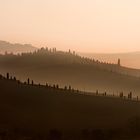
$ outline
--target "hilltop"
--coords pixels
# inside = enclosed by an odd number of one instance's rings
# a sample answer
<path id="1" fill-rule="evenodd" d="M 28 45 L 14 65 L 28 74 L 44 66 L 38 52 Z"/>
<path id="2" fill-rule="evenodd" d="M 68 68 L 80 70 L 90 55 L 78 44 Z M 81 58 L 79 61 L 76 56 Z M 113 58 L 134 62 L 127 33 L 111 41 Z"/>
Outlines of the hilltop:
<path id="1" fill-rule="evenodd" d="M 0 53 L 4 54 L 5 53 L 14 53 L 14 54 L 26 52 L 32 52 L 36 50 L 38 48 L 36 48 L 30 44 L 21 44 L 17 43 L 13 44 L 6 41 L 1 41 L 0 39 Z"/>

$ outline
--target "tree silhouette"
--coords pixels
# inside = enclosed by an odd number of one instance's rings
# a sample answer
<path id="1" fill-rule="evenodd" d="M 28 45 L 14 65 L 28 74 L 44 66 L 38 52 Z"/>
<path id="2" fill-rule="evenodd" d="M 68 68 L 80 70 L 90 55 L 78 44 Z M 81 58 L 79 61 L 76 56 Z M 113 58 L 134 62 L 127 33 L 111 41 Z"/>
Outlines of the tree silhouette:
<path id="1" fill-rule="evenodd" d="M 32 79 L 32 85 L 34 85 L 34 81 Z"/>
<path id="2" fill-rule="evenodd" d="M 20 80 L 17 80 L 18 84 L 22 83 L 20 81 Z"/>
<path id="3" fill-rule="evenodd" d="M 132 92 L 130 92 L 130 99 L 132 99 Z"/>
<path id="4" fill-rule="evenodd" d="M 57 83 L 56 88 L 59 89 L 59 85 Z"/>
<path id="5" fill-rule="evenodd" d="M 16 80 L 16 78 L 15 76 L 13 80 L 17 81 Z"/>
<path id="6" fill-rule="evenodd" d="M 73 93 L 75 91 L 73 87 L 72 90 Z"/>
<path id="7" fill-rule="evenodd" d="M 4 78 L 3 77 L 0 73 L 0 79 Z"/>
<path id="8" fill-rule="evenodd" d="M 121 99 L 123 96 L 123 92 L 121 92 L 119 96 L 120 96 Z"/>
<path id="9" fill-rule="evenodd" d="M 66 87 L 65 85 L 64 90 L 67 90 L 67 86 Z"/>
<path id="10" fill-rule="evenodd" d="M 79 90 L 77 88 L 76 92 L 79 93 Z"/>
<path id="11" fill-rule="evenodd" d="M 71 90 L 71 86 L 69 86 L 69 90 Z"/>
<path id="12" fill-rule="evenodd" d="M 5 51 L 5 55 L 8 55 L 8 53 L 9 52 Z"/>
<path id="13" fill-rule="evenodd" d="M 48 83 L 46 83 L 46 87 L 49 87 Z"/>
<path id="14" fill-rule="evenodd" d="M 98 95 L 98 90 L 96 90 L 96 95 Z"/>
<path id="15" fill-rule="evenodd" d="M 47 46 L 45 50 L 48 52 L 48 48 Z"/>
<path id="16" fill-rule="evenodd" d="M 6 78 L 9 79 L 9 74 L 8 72 Z"/>
<path id="17" fill-rule="evenodd" d="M 120 59 L 118 59 L 118 66 L 120 66 Z"/>
<path id="18" fill-rule="evenodd" d="M 131 91 L 128 95 L 128 99 L 132 99 L 132 93 Z"/>
<path id="19" fill-rule="evenodd" d="M 30 83 L 30 79 L 28 77 L 27 82 L 29 86 Z"/>
<path id="20" fill-rule="evenodd" d="M 56 87 L 54 83 L 53 87 L 55 90 Z"/>

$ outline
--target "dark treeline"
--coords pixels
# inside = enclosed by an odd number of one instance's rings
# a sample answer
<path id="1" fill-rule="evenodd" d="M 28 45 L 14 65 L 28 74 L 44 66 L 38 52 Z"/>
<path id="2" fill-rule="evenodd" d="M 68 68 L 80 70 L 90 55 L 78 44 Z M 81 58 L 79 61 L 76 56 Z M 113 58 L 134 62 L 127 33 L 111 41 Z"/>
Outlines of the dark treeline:
<path id="1" fill-rule="evenodd" d="M 62 90 L 74 93 L 86 95 L 95 96 L 113 97 L 119 97 L 123 99 L 126 99 L 134 101 L 139 101 L 139 97 L 138 96 L 134 97 L 133 96 L 132 92 L 130 91 L 128 94 L 128 96 L 125 96 L 123 92 L 120 92 L 119 95 L 111 94 L 107 94 L 106 90 L 104 93 L 100 93 L 97 89 L 96 92 L 91 92 L 81 91 L 77 89 L 72 88 L 71 85 L 67 86 L 64 86 L 63 88 L 58 85 L 60 84 L 50 84 L 46 82 L 47 83 L 43 85 L 43 84 L 38 83 L 38 84 L 34 82 L 34 81 L 29 78 L 26 79 L 28 80 L 23 82 L 19 80 L 16 80 L 18 79 L 14 76 L 12 76 L 8 73 L 7 72 L 6 77 L 2 75 L 0 75 L 0 79 L 5 79 L 14 81 L 18 83 L 19 84 L 30 85 L 34 86 L 43 87 L 49 88 L 55 90 Z"/>
<path id="2" fill-rule="evenodd" d="M 11 52 L 12 53 L 5 52 L 5 55 L 1 55 L 2 58 L 0 59 L 4 58 L 2 56 L 6 57 L 5 58 L 5 59 L 20 58 L 20 61 L 22 58 L 26 60 L 26 59 L 30 58 L 29 61 L 32 62 L 32 59 L 35 59 L 37 64 L 38 61 L 39 63 L 41 59 L 42 60 L 46 63 L 45 64 L 64 64 L 68 65 L 69 64 L 80 64 L 91 65 L 95 66 L 104 70 L 108 70 L 108 71 L 122 74 L 135 76 L 140 77 L 140 72 L 139 70 L 131 69 L 126 68 L 121 65 L 121 61 L 118 57 L 118 60 L 116 60 L 116 63 L 110 63 L 97 60 L 86 57 L 81 56 L 79 55 L 74 51 L 68 50 L 67 52 L 59 51 L 55 48 L 43 48 L 43 47 L 40 49 L 38 49 L 31 52 L 27 52 L 14 54 Z M 39 56 L 40 58 L 37 57 Z M 16 65 L 16 62 L 15 63 Z"/>
<path id="3" fill-rule="evenodd" d="M 18 84 L 29 85 L 41 87 L 44 87 L 52 89 L 64 90 L 78 93 L 82 93 L 83 92 L 77 89 L 72 88 L 69 84 L 69 86 L 64 86 L 64 88 L 59 87 L 59 84 L 50 84 L 46 82 L 46 84 L 42 85 L 44 84 L 37 83 L 39 84 L 35 83 L 34 82 L 34 81 L 29 78 L 27 78 L 27 80 L 23 82 L 23 81 L 18 80 L 15 76 L 12 76 L 8 73 L 6 73 L 6 76 L 2 76 L 4 75 L 0 74 L 0 79 L 3 80 L 3 79 L 7 80 L 11 81 L 9 80 L 17 82 Z"/>
<path id="4" fill-rule="evenodd" d="M 72 63 L 81 64 L 96 65 L 100 66 L 101 65 L 105 67 L 106 65 L 106 67 L 110 67 L 111 69 L 111 65 L 113 67 L 120 66 L 120 62 L 119 65 L 117 60 L 116 59 L 116 64 L 109 63 L 105 62 L 103 62 L 93 59 L 87 57 L 83 57 L 79 55 L 74 51 L 68 50 L 67 52 L 59 51 L 55 48 L 50 48 L 50 49 L 46 47 L 47 48 L 42 48 L 34 51 L 32 52 L 26 52 L 22 53 L 14 54 L 11 52 L 12 53 L 5 52 L 5 54 L 1 56 L 14 57 L 26 57 L 33 56 L 33 57 L 37 56 L 41 56 L 45 57 L 46 55 L 46 58 L 53 57 L 54 57 L 54 61 L 55 59 L 55 55 L 57 59 L 58 59 L 58 55 L 60 58 L 60 60 L 56 60 L 59 62 L 57 63 L 67 63 L 65 64 Z M 49 61 L 46 61 L 46 63 L 49 63 L 49 62 Z M 50 63 L 53 63 L 52 62 L 51 60 Z"/>

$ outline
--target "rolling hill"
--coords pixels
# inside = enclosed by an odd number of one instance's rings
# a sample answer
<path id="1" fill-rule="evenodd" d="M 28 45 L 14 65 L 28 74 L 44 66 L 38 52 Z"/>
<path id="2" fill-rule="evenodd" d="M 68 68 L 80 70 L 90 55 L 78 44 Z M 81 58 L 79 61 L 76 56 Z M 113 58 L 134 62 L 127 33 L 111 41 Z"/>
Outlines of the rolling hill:
<path id="1" fill-rule="evenodd" d="M 23 83 L 10 76 L 6 79 L 4 76 L 0 76 L 0 116 L 0 138 L 3 139 L 17 140 L 21 139 L 52 140 L 60 139 L 67 140 L 71 139 L 76 140 L 76 139 L 87 140 L 95 139 L 102 140 L 130 139 L 139 138 L 140 136 L 139 132 L 140 128 L 140 102 L 121 98 L 117 97 L 113 97 L 96 95 L 88 95 L 84 94 L 79 91 L 70 89 L 64 89 L 57 87 L 47 85 L 46 87 L 42 85 L 29 82 Z"/>
<path id="2" fill-rule="evenodd" d="M 8 54 L 6 55 L 0 55 L 0 72 L 4 74 L 6 70 L 12 74 L 12 75 L 16 75 L 19 79 L 23 80 L 27 77 L 29 77 L 37 82 L 44 83 L 47 81 L 51 84 L 52 83 L 59 83 L 60 86 L 63 87 L 66 85 L 71 85 L 72 87 L 87 91 L 94 91 L 98 90 L 101 92 L 105 92 L 105 91 L 111 94 L 118 94 L 123 91 L 125 95 L 126 94 L 130 93 L 128 92 L 133 92 L 134 95 L 139 95 L 140 91 L 140 85 L 139 87 L 140 80 L 138 76 L 140 72 L 140 70 L 138 70 L 132 69 L 117 65 L 118 64 L 109 64 L 100 62 L 93 59 L 85 58 L 81 57 L 75 53 L 58 51 L 55 49 L 50 50 L 46 48 L 46 49 L 43 48 L 39 50 L 32 53 L 23 53 L 19 55 Z"/>
<path id="3" fill-rule="evenodd" d="M 29 44 L 22 44 L 24 45 L 17 43 L 13 44 L 5 41 L 0 41 L 0 53 L 4 54 L 5 53 L 14 53 L 14 54 L 26 52 L 32 52 L 36 50 L 38 48 L 36 48 Z"/>
<path id="4" fill-rule="evenodd" d="M 130 67 L 136 69 L 140 69 L 140 61 L 139 63 L 140 56 L 140 52 L 132 52 L 128 53 L 114 53 L 106 54 L 108 53 L 103 54 L 99 53 L 78 53 L 79 55 L 94 59 L 96 59 L 100 61 L 103 61 L 112 63 L 116 63 L 118 58 L 122 59 L 121 60 L 121 64 L 127 67 Z"/>

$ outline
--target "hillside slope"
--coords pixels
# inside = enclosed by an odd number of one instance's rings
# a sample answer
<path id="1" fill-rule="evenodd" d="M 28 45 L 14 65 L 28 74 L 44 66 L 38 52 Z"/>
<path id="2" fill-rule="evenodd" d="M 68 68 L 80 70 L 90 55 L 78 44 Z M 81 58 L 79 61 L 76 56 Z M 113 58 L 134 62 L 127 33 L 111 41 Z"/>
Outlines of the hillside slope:
<path id="1" fill-rule="evenodd" d="M 78 53 L 79 55 L 87 57 L 93 59 L 93 58 L 99 60 L 99 61 L 103 61 L 112 63 L 116 63 L 118 58 L 122 59 L 121 60 L 121 64 L 127 67 L 130 67 L 136 69 L 140 69 L 140 61 L 139 63 L 140 56 L 140 52 L 132 52 L 128 53 L 109 53 L 111 54 L 105 53 L 106 54 L 98 53 Z"/>
<path id="2" fill-rule="evenodd" d="M 4 78 L 0 78 L 0 116 L 0 138 L 4 135 L 8 135 L 15 140 L 15 135 L 18 137 L 25 136 L 29 136 L 26 138 L 34 137 L 38 137 L 38 140 L 45 139 L 45 138 L 49 139 L 60 139 L 60 136 L 64 138 L 61 139 L 89 139 L 93 138 L 98 139 L 104 139 L 105 136 L 108 139 L 120 139 L 120 137 L 128 139 L 132 137 L 139 137 L 139 125 L 140 115 L 140 102 L 138 101 L 125 100 L 120 98 L 113 97 L 95 96 L 83 95 L 76 92 L 68 91 L 70 90 L 56 89 L 40 85 L 33 85 L 23 84 L 15 80 L 8 80 Z M 7 134 L 3 133 L 6 131 Z M 135 127 L 135 122 L 137 124 Z"/>
<path id="3" fill-rule="evenodd" d="M 139 95 L 140 91 L 140 85 L 139 87 L 140 79 L 138 78 L 127 74 L 125 72 L 130 70 L 131 72 L 131 69 L 126 68 L 113 64 L 109 64 L 101 63 L 97 61 L 91 59 L 85 58 L 83 58 L 75 54 L 70 53 L 68 52 L 64 52 L 56 51 L 55 49 L 50 52 L 49 50 L 42 49 L 32 53 L 24 53 L 20 55 L 13 55 L 9 54 L 5 55 L 0 55 L 0 72 L 4 74 L 6 70 L 12 74 L 12 75 L 16 75 L 19 79 L 23 80 L 27 77 L 29 77 L 37 82 L 46 83 L 47 80 L 50 84 L 53 83 L 59 83 L 59 85 L 63 87 L 66 85 L 71 85 L 72 87 L 80 89 L 80 90 L 93 91 L 99 90 L 101 92 L 105 92 L 105 91 L 111 94 L 117 94 L 122 91 L 126 94 L 128 94 L 131 90 L 135 95 Z"/>

